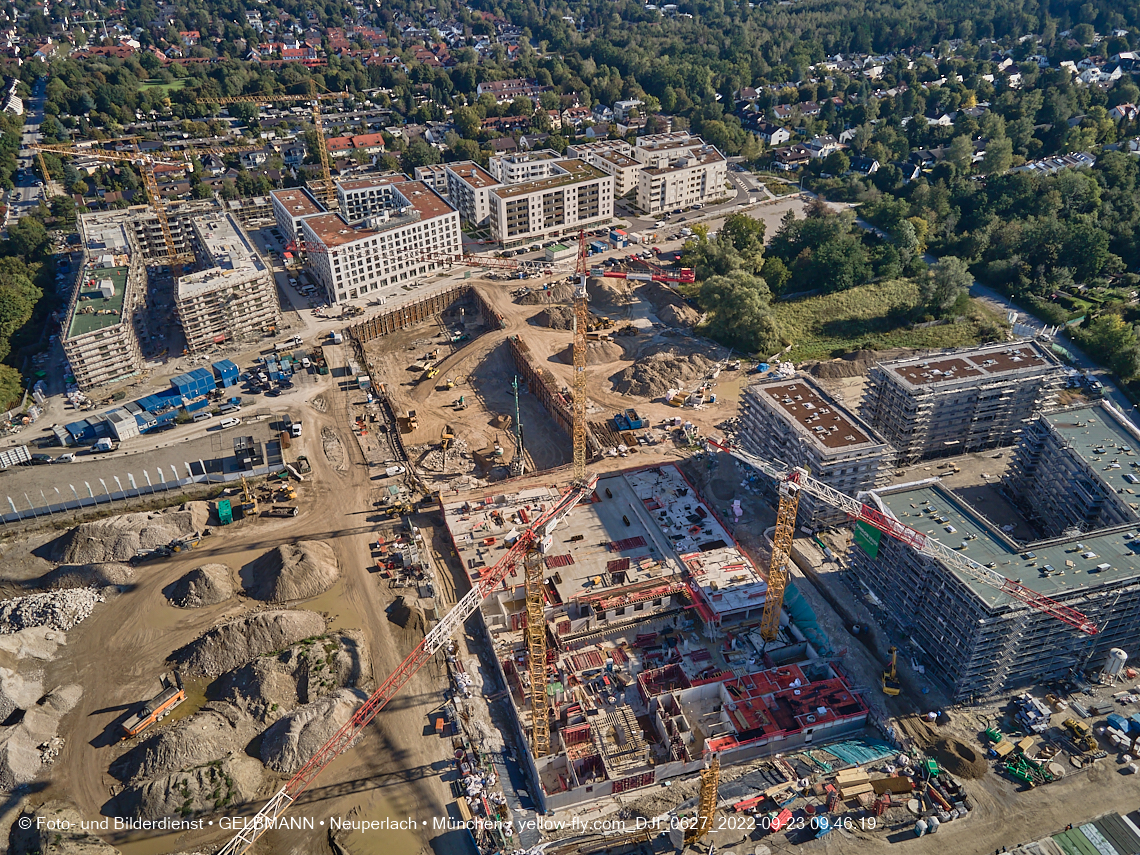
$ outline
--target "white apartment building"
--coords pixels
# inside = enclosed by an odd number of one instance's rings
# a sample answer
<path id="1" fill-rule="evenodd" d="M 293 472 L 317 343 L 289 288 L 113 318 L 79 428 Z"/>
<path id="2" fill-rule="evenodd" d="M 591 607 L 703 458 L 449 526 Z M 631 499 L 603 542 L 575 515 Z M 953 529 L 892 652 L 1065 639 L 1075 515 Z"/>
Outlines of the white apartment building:
<path id="1" fill-rule="evenodd" d="M 448 199 L 456 207 L 463 221 L 478 226 L 486 223 L 490 215 L 489 193 L 491 189 L 501 185 L 490 173 L 470 161 L 447 164 Z"/>
<path id="2" fill-rule="evenodd" d="M 444 164 L 433 164 L 424 166 L 416 167 L 414 175 L 415 179 L 422 182 L 445 198 L 449 197 L 449 191 L 447 175 L 448 167 Z"/>
<path id="3" fill-rule="evenodd" d="M 460 215 L 455 209 L 424 183 L 417 181 L 392 181 L 391 186 L 392 208 L 379 211 L 354 227 L 342 214 L 328 213 L 306 218 L 301 223 L 304 239 L 313 249 L 307 253 L 307 266 L 311 273 L 322 285 L 330 302 L 344 302 L 392 285 L 417 279 L 449 264 L 445 258 L 461 254 Z"/>
<path id="4" fill-rule="evenodd" d="M 229 341 L 255 341 L 275 329 L 280 317 L 280 309 L 273 275 L 234 215 L 215 213 L 196 218 L 193 222 L 193 243 L 196 254 L 204 269 L 179 278 L 176 287 L 176 308 L 190 352 L 195 352 Z"/>
<path id="5" fill-rule="evenodd" d="M 405 180 L 402 175 L 389 175 L 387 176 L 370 176 L 365 178 L 342 180 L 336 183 L 337 198 L 340 211 L 349 222 L 358 222 L 381 211 L 391 209 L 393 205 L 393 182 Z"/>
<path id="6" fill-rule="evenodd" d="M 643 148 L 635 150 L 635 154 L 645 165 L 638 176 L 637 205 L 648 214 L 659 214 L 670 210 L 687 208 L 724 195 L 727 178 L 727 162 L 722 154 L 714 147 L 694 137 L 698 145 Z"/>
<path id="7" fill-rule="evenodd" d="M 554 237 L 608 222 L 613 218 L 614 178 L 582 160 L 568 159 L 551 162 L 551 173 L 548 177 L 516 184 L 500 185 L 490 190 L 488 196 L 492 237 L 505 246 L 517 244 L 544 237 Z"/>
<path id="8" fill-rule="evenodd" d="M 298 240 L 301 234 L 300 223 L 306 217 L 325 212 L 325 208 L 303 188 L 291 188 L 270 191 L 271 202 L 276 223 L 281 232 L 291 240 Z"/>
<path id="9" fill-rule="evenodd" d="M 567 150 L 567 155 L 583 160 L 613 177 L 615 196 L 621 197 L 637 189 L 642 164 L 633 157 L 633 149 L 627 142 L 619 140 L 604 140 L 571 145 Z"/>
<path id="10" fill-rule="evenodd" d="M 537 180 L 549 177 L 556 172 L 555 164 L 561 157 L 557 152 L 549 150 L 528 151 L 489 157 L 489 171 L 496 180 L 503 184 L 514 184 Z"/>

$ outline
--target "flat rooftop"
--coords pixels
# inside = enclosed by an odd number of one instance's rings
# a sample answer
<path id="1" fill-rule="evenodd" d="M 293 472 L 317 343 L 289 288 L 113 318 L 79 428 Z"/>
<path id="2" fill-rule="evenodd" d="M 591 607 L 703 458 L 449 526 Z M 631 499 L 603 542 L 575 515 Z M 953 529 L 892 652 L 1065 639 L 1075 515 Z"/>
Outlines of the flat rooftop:
<path id="1" fill-rule="evenodd" d="M 815 386 L 801 377 L 790 380 L 756 384 L 750 390 L 786 421 L 795 426 L 798 433 L 805 439 L 823 450 L 851 449 L 864 444 L 882 444 L 861 421 L 834 402 L 824 398 Z"/>
<path id="2" fill-rule="evenodd" d="M 636 148 L 656 149 L 671 148 L 683 143 L 700 144 L 700 140 L 687 131 L 672 132 L 640 136 L 635 141 Z"/>
<path id="3" fill-rule="evenodd" d="M 299 188 L 272 190 L 271 195 L 279 201 L 293 217 L 302 217 L 323 212 L 325 209 L 310 197 L 306 192 Z"/>
<path id="4" fill-rule="evenodd" d="M 499 186 L 500 182 L 479 166 L 470 162 L 462 162 L 448 165 L 450 170 L 474 189 L 480 189 Z"/>
<path id="5" fill-rule="evenodd" d="M 121 267 L 95 268 L 89 267 L 84 271 L 79 287 L 79 294 L 71 320 L 67 337 L 71 338 L 121 324 L 127 278 L 129 267 Z M 105 280 L 110 280 L 114 289 L 113 294 L 108 298 L 104 298 L 99 288 L 99 283 Z"/>
<path id="6" fill-rule="evenodd" d="M 713 146 L 704 146 L 700 148 L 687 148 L 683 154 L 679 154 L 676 159 L 671 160 L 669 166 L 645 168 L 645 172 L 652 175 L 659 175 L 708 164 L 723 161 L 725 157 Z"/>
<path id="7" fill-rule="evenodd" d="M 880 368 L 902 379 L 911 388 L 931 388 L 966 379 L 984 379 L 1035 373 L 1045 369 L 1058 367 L 1057 361 L 1034 342 L 1025 342 L 1015 345 L 1001 344 L 960 351 L 943 357 L 913 358 L 880 363 Z"/>
<path id="8" fill-rule="evenodd" d="M 556 165 L 566 171 L 559 174 L 540 179 L 494 188 L 492 192 L 500 198 L 508 198 L 552 189 L 585 181 L 608 177 L 604 172 L 582 160 L 572 159 L 556 161 Z"/>
<path id="9" fill-rule="evenodd" d="M 304 227 L 312 232 L 323 245 L 330 248 L 344 245 L 364 238 L 376 236 L 381 232 L 371 230 L 354 228 L 339 214 L 331 213 L 309 217 L 304 220 Z"/>
<path id="10" fill-rule="evenodd" d="M 1109 490 L 1122 494 L 1132 505 L 1140 500 L 1140 484 L 1129 481 L 1125 476 L 1140 477 L 1140 434 L 1130 429 L 1117 413 L 1102 403 L 1090 406 L 1047 414 L 1043 417 L 1074 453 L 1088 463 Z"/>
<path id="11" fill-rule="evenodd" d="M 404 180 L 404 176 L 377 176 L 337 181 L 337 186 L 346 192 L 355 192 L 363 190 L 374 189 L 385 187 L 391 187 L 393 184 Z"/>
<path id="12" fill-rule="evenodd" d="M 193 227 L 204 252 L 212 262 L 212 266 L 180 278 L 177 284 L 177 295 L 179 300 L 189 298 L 213 291 L 221 287 L 234 287 L 267 277 L 268 269 L 246 234 L 232 215 L 215 214 L 197 218 L 193 222 Z"/>
<path id="13" fill-rule="evenodd" d="M 942 541 L 980 564 L 992 564 L 995 571 L 1049 597 L 1056 598 L 1140 577 L 1140 526 L 1117 527 L 1102 532 L 1020 545 L 1008 538 L 951 492 L 933 480 L 874 491 L 894 516 L 905 524 Z M 1002 605 L 1012 602 L 1008 596 L 953 570 L 987 605 Z"/>
<path id="14" fill-rule="evenodd" d="M 455 209 L 434 190 L 422 181 L 403 181 L 393 185 L 394 189 L 419 213 L 422 219 L 428 219 L 452 213 Z"/>

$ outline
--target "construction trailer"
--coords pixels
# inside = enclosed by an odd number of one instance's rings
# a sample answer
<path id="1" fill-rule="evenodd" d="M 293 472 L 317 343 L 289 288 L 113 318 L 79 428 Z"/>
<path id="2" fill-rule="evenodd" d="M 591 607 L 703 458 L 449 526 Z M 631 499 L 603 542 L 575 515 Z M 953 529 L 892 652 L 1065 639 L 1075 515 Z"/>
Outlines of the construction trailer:
<path id="1" fill-rule="evenodd" d="M 174 676 L 165 673 L 161 679 L 162 689 L 159 693 L 144 704 L 140 710 L 123 721 L 122 726 L 124 733 L 122 739 L 127 739 L 139 734 L 163 718 L 187 698 L 175 672 Z"/>

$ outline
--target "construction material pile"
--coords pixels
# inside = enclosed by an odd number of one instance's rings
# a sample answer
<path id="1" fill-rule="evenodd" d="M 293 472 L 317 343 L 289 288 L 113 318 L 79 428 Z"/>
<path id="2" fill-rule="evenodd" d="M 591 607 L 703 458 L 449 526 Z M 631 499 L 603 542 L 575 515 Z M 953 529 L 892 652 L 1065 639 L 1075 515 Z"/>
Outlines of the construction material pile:
<path id="1" fill-rule="evenodd" d="M 535 316 L 534 321 L 537 325 L 556 330 L 572 330 L 574 326 L 575 314 L 573 306 L 557 305 L 544 309 Z"/>
<path id="2" fill-rule="evenodd" d="M 256 759 L 236 754 L 215 763 L 161 776 L 124 789 L 114 800 L 116 814 L 147 820 L 179 815 L 185 806 L 216 809 L 227 805 L 244 803 L 256 797 L 264 777 L 263 767 Z"/>
<path id="3" fill-rule="evenodd" d="M 589 302 L 600 307 L 614 308 L 627 305 L 632 299 L 631 289 L 626 280 L 591 277 L 587 279 L 587 292 Z"/>
<path id="4" fill-rule="evenodd" d="M 41 773 L 45 758 L 50 763 L 58 751 L 51 746 L 60 744 L 57 734 L 61 718 L 74 708 L 82 696 L 82 687 L 70 684 L 55 689 L 44 697 L 24 698 L 6 716 L 6 721 L 19 720 L 15 723 L 0 729 L 0 789 L 8 793 L 20 785 L 30 784 Z M 30 688 L 33 684 L 25 683 L 24 688 Z M 22 711 L 19 716 L 14 715 L 16 710 Z"/>
<path id="5" fill-rule="evenodd" d="M 440 448 L 436 448 L 428 452 L 421 461 L 421 466 L 426 469 L 438 471 L 443 471 L 446 464 L 454 465 L 459 458 L 466 455 L 468 444 L 466 440 L 457 437 L 446 451 Z"/>
<path id="6" fill-rule="evenodd" d="M 319 748 L 325 744 L 340 728 L 346 724 L 367 696 L 363 691 L 356 689 L 343 689 L 297 709 L 280 719 L 266 730 L 262 738 L 260 756 L 267 767 L 282 774 L 292 775 L 302 768 Z"/>
<path id="7" fill-rule="evenodd" d="M 129 750 L 111 764 L 110 772 L 124 784 L 137 786 L 143 782 L 157 779 L 185 769 L 194 768 L 240 751 L 257 735 L 259 728 L 252 720 L 231 709 L 207 709 L 143 737 Z"/>
<path id="8" fill-rule="evenodd" d="M 700 320 L 700 313 L 692 307 L 688 305 L 678 293 L 661 282 L 648 282 L 643 285 L 640 293 L 646 297 L 653 305 L 658 318 L 664 323 L 670 326 L 685 329 L 693 326 Z"/>
<path id="9" fill-rule="evenodd" d="M 313 612 L 301 610 L 277 610 L 257 613 L 217 627 L 171 654 L 169 661 L 188 672 L 213 677 L 232 669 L 256 657 L 284 648 L 305 638 L 322 634 L 326 628 L 324 618 Z"/>
<path id="10" fill-rule="evenodd" d="M 627 358 L 623 346 L 612 341 L 588 341 L 586 352 L 586 365 L 592 365 L 607 364 Z M 559 359 L 566 364 L 573 364 L 573 345 L 570 345 L 559 354 Z"/>
<path id="11" fill-rule="evenodd" d="M 178 539 L 203 531 L 209 524 L 210 513 L 208 502 L 187 502 L 176 509 L 150 513 L 130 513 L 78 525 L 55 541 L 52 551 L 52 559 L 55 563 L 81 565 L 109 562 L 125 562 L 135 557 L 138 551 L 158 548 Z"/>
<path id="12" fill-rule="evenodd" d="M 684 387 L 702 379 L 708 375 L 716 365 L 714 361 L 697 352 L 686 353 L 674 348 L 654 352 L 637 360 L 635 364 L 623 370 L 611 378 L 614 390 L 622 394 L 647 398 L 655 398 L 663 395 L 671 388 Z"/>
<path id="13" fill-rule="evenodd" d="M 231 568 L 224 564 L 210 563 L 192 570 L 173 583 L 165 592 L 170 603 L 179 608 L 199 608 L 216 604 L 233 597 L 235 589 Z"/>
<path id="14" fill-rule="evenodd" d="M 121 586 L 133 584 L 136 573 L 135 568 L 125 563 L 111 562 L 80 565 L 63 565 L 42 576 L 34 585 L 49 591 L 80 588 Z"/>
<path id="15" fill-rule="evenodd" d="M 560 303 L 570 303 L 574 296 L 574 286 L 566 282 L 560 282 L 549 288 L 533 290 L 518 298 L 517 302 L 521 305 L 542 305 Z"/>
<path id="16" fill-rule="evenodd" d="M 11 634 L 27 628 L 44 626 L 63 631 L 69 630 L 90 616 L 96 603 L 104 602 L 105 598 L 99 591 L 91 588 L 75 588 L 48 592 L 19 597 L 0 603 L 0 634 Z"/>
<path id="17" fill-rule="evenodd" d="M 340 573 L 338 563 L 331 547 L 320 541 L 300 541 L 293 544 L 287 544 L 273 549 L 243 568 L 242 572 L 246 593 L 253 598 L 272 603 L 282 603 L 310 598 L 326 591 L 336 582 Z"/>

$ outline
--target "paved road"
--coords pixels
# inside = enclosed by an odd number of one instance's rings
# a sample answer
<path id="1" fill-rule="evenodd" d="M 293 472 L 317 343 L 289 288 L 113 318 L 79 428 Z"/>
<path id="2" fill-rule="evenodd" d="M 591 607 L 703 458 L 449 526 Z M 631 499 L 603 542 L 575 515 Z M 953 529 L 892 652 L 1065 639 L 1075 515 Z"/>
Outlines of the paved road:
<path id="1" fill-rule="evenodd" d="M 17 157 L 18 168 L 24 170 L 22 176 L 17 175 L 14 188 L 10 193 L 8 199 L 8 210 L 4 226 L 35 209 L 43 195 L 43 188 L 38 186 L 39 180 L 32 169 L 34 159 L 33 153 L 27 146 L 41 141 L 40 126 L 44 118 L 43 108 L 46 85 L 46 78 L 41 78 L 34 87 L 32 96 L 25 105 L 25 122 L 20 150 Z"/>

